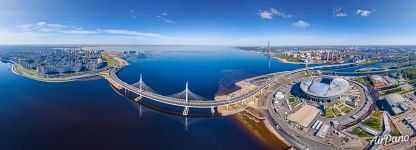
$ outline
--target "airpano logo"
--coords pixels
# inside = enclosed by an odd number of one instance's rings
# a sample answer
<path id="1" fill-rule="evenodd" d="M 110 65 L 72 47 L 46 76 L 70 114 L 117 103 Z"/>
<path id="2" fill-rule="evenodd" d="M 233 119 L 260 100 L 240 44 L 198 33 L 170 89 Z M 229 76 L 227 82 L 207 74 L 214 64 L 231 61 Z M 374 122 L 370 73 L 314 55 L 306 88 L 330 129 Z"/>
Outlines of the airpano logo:
<path id="1" fill-rule="evenodd" d="M 388 134 L 381 137 L 382 136 L 377 136 L 373 137 L 373 138 L 370 142 L 371 146 L 372 145 L 378 144 L 376 145 L 382 144 L 386 145 L 386 144 L 391 142 L 392 143 L 398 143 L 405 142 L 409 141 L 409 135 L 401 136 L 392 136 Z"/>

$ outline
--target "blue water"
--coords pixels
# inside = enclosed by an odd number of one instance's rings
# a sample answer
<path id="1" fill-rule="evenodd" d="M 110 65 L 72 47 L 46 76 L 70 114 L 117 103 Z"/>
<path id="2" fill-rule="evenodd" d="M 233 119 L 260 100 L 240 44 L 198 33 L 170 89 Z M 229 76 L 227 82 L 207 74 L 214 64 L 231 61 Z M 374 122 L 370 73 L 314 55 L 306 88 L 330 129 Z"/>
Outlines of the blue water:
<path id="1" fill-rule="evenodd" d="M 0 63 L 0 149 L 109 149 L 200 149 L 204 150 L 223 149 L 268 149 L 254 138 L 231 117 L 188 118 L 188 124 L 186 128 L 185 117 L 164 114 L 136 104 L 115 92 L 104 79 L 63 83 L 46 83 L 35 81 L 13 74 L 10 70 L 10 64 Z M 215 94 L 230 87 L 234 82 L 244 78 L 271 72 L 295 69 L 303 66 L 281 63 L 264 55 L 223 47 L 175 47 L 175 52 L 164 51 L 152 52 L 151 58 L 141 58 L 131 57 L 127 60 L 131 64 L 119 73 L 120 78 L 130 83 L 136 82 L 139 78 L 139 73 L 142 73 L 146 83 L 159 93 L 167 95 L 182 91 L 189 80 L 191 91 L 207 98 L 213 98 Z M 142 49 L 144 47 L 132 47 Z"/>

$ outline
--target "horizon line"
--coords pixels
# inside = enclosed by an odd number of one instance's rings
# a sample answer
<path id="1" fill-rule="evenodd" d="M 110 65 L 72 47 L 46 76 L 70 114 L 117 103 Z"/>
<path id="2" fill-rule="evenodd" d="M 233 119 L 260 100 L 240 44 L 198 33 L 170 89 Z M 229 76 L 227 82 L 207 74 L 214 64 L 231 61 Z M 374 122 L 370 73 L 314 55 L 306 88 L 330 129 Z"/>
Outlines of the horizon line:
<path id="1" fill-rule="evenodd" d="M 259 44 L 260 45 L 225 45 L 217 44 L 219 45 L 211 44 L 0 44 L 0 46 L 217 46 L 238 47 L 267 47 L 267 44 L 263 45 Z M 276 45 L 270 44 L 270 47 L 328 47 L 332 46 L 336 47 L 357 46 L 416 46 L 416 44 L 341 44 L 337 44 L 329 45 L 331 44 L 325 45 Z"/>

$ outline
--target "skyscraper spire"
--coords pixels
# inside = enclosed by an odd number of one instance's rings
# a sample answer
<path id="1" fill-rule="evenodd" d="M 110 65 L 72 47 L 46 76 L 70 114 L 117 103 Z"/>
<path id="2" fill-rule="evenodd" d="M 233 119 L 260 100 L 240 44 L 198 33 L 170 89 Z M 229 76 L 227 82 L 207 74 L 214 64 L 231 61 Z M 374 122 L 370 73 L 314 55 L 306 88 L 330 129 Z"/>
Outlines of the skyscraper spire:
<path id="1" fill-rule="evenodd" d="M 268 42 L 268 49 L 267 53 L 270 54 L 271 53 L 270 48 L 270 39 Z"/>

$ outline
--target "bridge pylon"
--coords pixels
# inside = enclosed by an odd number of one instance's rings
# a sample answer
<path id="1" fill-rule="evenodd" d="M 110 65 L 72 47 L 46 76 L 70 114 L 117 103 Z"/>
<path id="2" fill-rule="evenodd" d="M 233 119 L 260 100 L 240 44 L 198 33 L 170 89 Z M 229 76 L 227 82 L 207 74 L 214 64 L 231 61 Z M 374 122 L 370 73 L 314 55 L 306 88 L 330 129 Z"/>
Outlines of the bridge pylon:
<path id="1" fill-rule="evenodd" d="M 133 100 L 137 101 L 136 102 L 140 101 L 140 99 L 141 101 L 143 97 L 141 96 L 139 96 Z"/>
<path id="2" fill-rule="evenodd" d="M 139 91 L 142 92 L 143 90 L 143 83 L 142 74 L 140 73 L 139 87 Z"/>
<path id="3" fill-rule="evenodd" d="M 188 81 L 186 83 L 185 94 L 185 98 L 187 104 L 189 101 L 189 94 Z"/>

